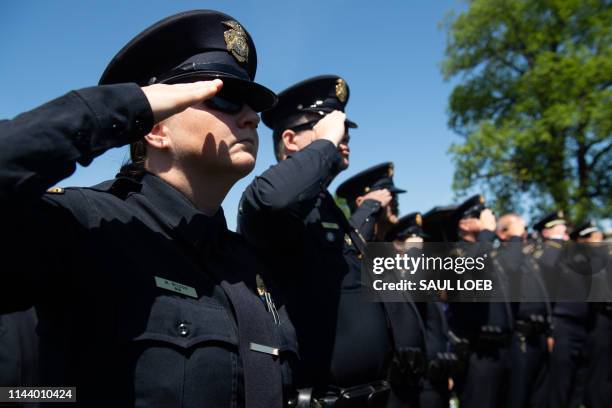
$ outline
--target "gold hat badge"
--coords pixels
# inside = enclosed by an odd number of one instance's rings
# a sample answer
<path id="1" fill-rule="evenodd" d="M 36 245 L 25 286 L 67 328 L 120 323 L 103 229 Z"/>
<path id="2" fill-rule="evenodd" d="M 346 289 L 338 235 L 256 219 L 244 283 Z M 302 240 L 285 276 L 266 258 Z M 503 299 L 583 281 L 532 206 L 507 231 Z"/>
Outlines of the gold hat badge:
<path id="1" fill-rule="evenodd" d="M 417 213 L 415 219 L 417 225 L 421 226 L 422 224 L 422 217 L 420 213 Z"/>
<path id="2" fill-rule="evenodd" d="M 230 29 L 224 32 L 224 38 L 228 51 L 241 63 L 248 62 L 249 46 L 248 47 L 247 35 L 243 28 L 237 21 L 232 20 L 223 22 L 224 25 L 230 28 Z"/>
<path id="3" fill-rule="evenodd" d="M 393 164 L 390 164 L 388 167 L 388 175 L 389 177 L 393 177 L 394 173 L 394 168 Z"/>
<path id="4" fill-rule="evenodd" d="M 346 100 L 348 95 L 348 92 L 346 84 L 344 80 L 340 78 L 336 79 L 335 91 L 336 96 L 343 104 Z"/>

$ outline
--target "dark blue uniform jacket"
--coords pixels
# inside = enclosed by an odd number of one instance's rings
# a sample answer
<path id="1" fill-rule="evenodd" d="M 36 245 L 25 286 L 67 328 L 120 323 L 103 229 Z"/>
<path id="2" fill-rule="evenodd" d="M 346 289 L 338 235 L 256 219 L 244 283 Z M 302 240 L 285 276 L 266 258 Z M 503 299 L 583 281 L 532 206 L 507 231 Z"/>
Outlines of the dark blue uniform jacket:
<path id="1" fill-rule="evenodd" d="M 46 190 L 72 173 L 77 163 L 86 165 L 108 149 L 128 144 L 144 136 L 153 126 L 153 116 L 146 97 L 135 83 L 83 89 L 66 95 L 0 125 L 0 211 L 6 243 L 1 250 L 7 268 L 3 268 L 0 289 L 0 306 L 3 312 L 35 306 L 39 316 L 41 385 L 77 386 L 77 402 L 87 406 L 205 407 L 281 407 L 283 380 L 287 386 L 290 379 L 286 361 L 296 357 L 297 348 L 293 329 L 280 303 L 280 325 L 255 293 L 257 273 L 267 282 L 267 272 L 253 252 L 238 234 L 228 231 L 221 208 L 212 218 L 197 210 L 187 198 L 157 176 L 146 172 L 142 178 L 119 177 L 90 188 L 68 188 L 51 193 Z M 252 343 L 279 349 L 280 357 L 253 350 Z"/>

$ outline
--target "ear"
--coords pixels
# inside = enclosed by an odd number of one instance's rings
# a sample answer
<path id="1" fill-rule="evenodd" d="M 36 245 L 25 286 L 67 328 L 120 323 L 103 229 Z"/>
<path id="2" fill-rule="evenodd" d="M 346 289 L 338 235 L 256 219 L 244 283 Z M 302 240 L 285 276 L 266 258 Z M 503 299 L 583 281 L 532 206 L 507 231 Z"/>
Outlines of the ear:
<path id="1" fill-rule="evenodd" d="M 458 225 L 459 229 L 463 231 L 467 231 L 468 230 L 468 226 L 469 220 L 467 219 L 460 219 Z"/>
<path id="2" fill-rule="evenodd" d="M 364 197 L 362 196 L 360 196 L 355 199 L 356 206 L 358 207 L 363 203 L 364 199 Z"/>
<path id="3" fill-rule="evenodd" d="M 281 137 L 283 142 L 285 154 L 290 154 L 299 151 L 299 146 L 296 139 L 297 135 L 296 132 L 290 129 L 283 130 Z"/>
<path id="4" fill-rule="evenodd" d="M 169 128 L 162 122 L 155 124 L 150 133 L 145 136 L 145 140 L 150 147 L 160 150 L 165 150 L 170 148 Z"/>

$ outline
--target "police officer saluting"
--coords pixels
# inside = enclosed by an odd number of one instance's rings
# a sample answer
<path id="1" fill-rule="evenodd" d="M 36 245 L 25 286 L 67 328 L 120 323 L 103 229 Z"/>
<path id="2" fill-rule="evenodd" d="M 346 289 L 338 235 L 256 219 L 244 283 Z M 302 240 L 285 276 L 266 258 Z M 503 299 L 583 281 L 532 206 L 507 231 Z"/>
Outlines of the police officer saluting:
<path id="1" fill-rule="evenodd" d="M 305 80 L 280 93 L 278 106 L 263 114 L 263 122 L 273 130 L 275 153 L 279 163 L 254 179 L 244 192 L 240 206 L 238 224 L 241 232 L 249 241 L 263 250 L 274 263 L 278 281 L 287 289 L 288 311 L 295 326 L 300 346 L 300 367 L 296 374 L 297 383 L 301 391 L 296 402 L 307 404 L 314 402 L 324 406 L 333 406 L 341 399 L 346 406 L 386 406 L 389 388 L 386 382 L 388 361 L 392 351 L 392 340 L 388 331 L 384 309 L 381 304 L 365 302 L 361 299 L 360 251 L 355 245 L 364 245 L 363 239 L 348 222 L 326 188 L 336 175 L 349 164 L 348 128 L 356 126 L 343 112 L 349 97 L 349 89 L 345 81 L 337 76 L 326 75 Z"/>
<path id="2" fill-rule="evenodd" d="M 510 213 L 501 216 L 498 221 L 497 234 L 502 243 L 498 251 L 498 259 L 508 275 L 516 297 L 520 294 L 520 299 L 527 299 L 528 301 L 513 304 L 514 328 L 510 349 L 510 375 L 508 383 L 508 408 L 520 408 L 529 406 L 540 407 L 546 406 L 545 400 L 547 399 L 546 378 L 551 342 L 552 309 L 543 278 L 541 269 L 532 254 L 539 251 L 533 244 L 525 245 L 523 241 L 526 234 L 526 224 L 518 214 Z"/>
<path id="3" fill-rule="evenodd" d="M 588 302 L 556 302 L 553 306 L 553 331 L 554 345 L 550 358 L 548 382 L 548 403 L 550 407 L 567 407 L 574 406 L 582 396 L 584 388 L 584 375 L 577 375 L 580 369 L 585 367 L 585 350 L 590 312 Z M 533 225 L 533 229 L 538 232 L 541 248 L 540 252 L 536 255 L 537 261 L 543 272 L 549 288 L 553 289 L 550 296 L 554 297 L 565 291 L 580 293 L 582 288 L 578 287 L 566 287 L 568 283 L 562 280 L 561 268 L 563 243 L 569 239 L 565 218 L 562 211 L 555 211 L 545 216 Z M 553 283 L 561 281 L 557 286 Z"/>
<path id="4" fill-rule="evenodd" d="M 402 227 L 406 227 L 405 221 L 398 225 L 398 214 L 399 210 L 398 195 L 407 192 L 395 186 L 394 179 L 394 164 L 388 161 L 371 167 L 356 174 L 342 183 L 336 191 L 337 196 L 346 200 L 351 212 L 350 222 L 352 227 L 356 228 L 367 242 L 392 242 L 397 234 L 404 236 Z M 396 389 L 401 389 L 405 395 L 404 406 L 418 406 L 416 396 L 420 394 L 421 378 L 425 371 L 425 326 L 423 320 L 428 312 L 426 303 L 415 303 L 408 293 L 403 293 L 405 304 L 398 306 L 385 303 L 384 307 L 393 326 L 393 321 L 402 323 L 392 327 L 395 338 L 401 340 L 401 344 L 396 344 L 396 356 L 390 370 L 390 380 Z M 402 357 L 411 364 L 402 366 Z M 421 252 L 419 248 L 410 248 L 416 252 L 413 256 Z M 392 253 L 397 252 L 394 245 L 389 247 Z M 397 278 L 405 279 L 405 275 Z M 413 230 L 417 235 L 420 231 Z M 394 306 L 396 310 L 389 310 Z"/>
<path id="5" fill-rule="evenodd" d="M 419 408 L 444 408 L 449 406 L 450 394 L 450 387 L 452 380 L 459 368 L 459 361 L 456 354 L 449 349 L 448 325 L 445 314 L 445 306 L 436 292 L 429 300 L 424 311 L 425 337 L 426 366 L 421 383 L 419 395 Z M 399 251 L 413 250 L 428 237 L 423 230 L 423 219 L 421 213 L 414 212 L 401 217 L 398 221 L 386 234 L 386 240 L 393 243 Z"/>
<path id="6" fill-rule="evenodd" d="M 351 213 L 350 221 L 353 227 L 357 228 L 366 241 L 383 241 L 387 231 L 396 224 L 399 210 L 397 195 L 406 191 L 396 187 L 393 181 L 394 165 L 390 162 L 386 162 L 371 167 L 362 171 L 343 182 L 336 190 L 336 195 L 346 201 Z"/>
<path id="7" fill-rule="evenodd" d="M 588 337 L 585 347 L 588 358 L 586 362 L 586 386 L 582 401 L 590 408 L 600 408 L 612 406 L 612 301 L 612 284 L 610 270 L 611 246 L 603 244 L 603 233 L 598 227 L 594 220 L 586 220 L 576 226 L 569 235 L 571 239 L 584 246 L 592 256 L 590 261 L 593 266 L 597 281 L 596 288 L 608 301 L 591 303 L 593 310 L 592 317 L 592 324 L 589 328 Z"/>
<path id="8" fill-rule="evenodd" d="M 449 324 L 452 331 L 460 338 L 468 339 L 471 353 L 465 374 L 458 377 L 456 382 L 457 390 L 462 407 L 499 407 L 505 399 L 504 391 L 507 373 L 507 355 L 510 342 L 512 325 L 512 311 L 508 302 L 473 303 L 461 302 L 451 302 L 449 306 Z M 469 255 L 490 254 L 491 243 L 495 238 L 496 220 L 491 210 L 486 208 L 484 197 L 476 194 L 458 206 L 451 215 L 452 224 L 456 229 L 459 241 L 458 248 Z M 501 289 L 506 286 L 504 273 L 496 269 L 496 287 Z"/>
<path id="9" fill-rule="evenodd" d="M 241 237 L 227 230 L 221 204 L 232 184 L 253 170 L 257 151 L 257 112 L 274 106 L 276 95 L 254 81 L 257 59 L 254 43 L 244 28 L 230 16 L 215 11 L 199 10 L 171 16 L 151 26 L 128 43 L 109 64 L 100 81 L 102 86 L 77 90 L 0 125 L 0 204 L 11 239 L 3 257 L 18 260 L 19 270 L 3 270 L 0 301 L 3 312 L 36 305 L 39 317 L 41 384 L 51 386 L 77 386 L 77 403 L 88 406 L 207 407 L 217 406 L 282 407 L 284 382 L 288 382 L 286 362 L 296 348 L 290 323 L 270 288 L 267 272 Z M 89 188 L 47 189 L 71 174 L 78 163 L 85 166 L 108 149 L 131 143 L 132 161 L 117 178 Z"/>

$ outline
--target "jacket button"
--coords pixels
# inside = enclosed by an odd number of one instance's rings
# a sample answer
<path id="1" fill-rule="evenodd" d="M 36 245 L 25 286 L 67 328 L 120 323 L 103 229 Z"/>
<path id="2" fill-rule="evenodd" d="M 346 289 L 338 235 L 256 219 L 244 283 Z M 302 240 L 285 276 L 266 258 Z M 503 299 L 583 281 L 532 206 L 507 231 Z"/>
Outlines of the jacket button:
<path id="1" fill-rule="evenodd" d="M 188 336 L 190 332 L 187 324 L 185 323 L 180 323 L 178 326 L 178 331 L 180 336 L 185 337 L 187 337 Z"/>

